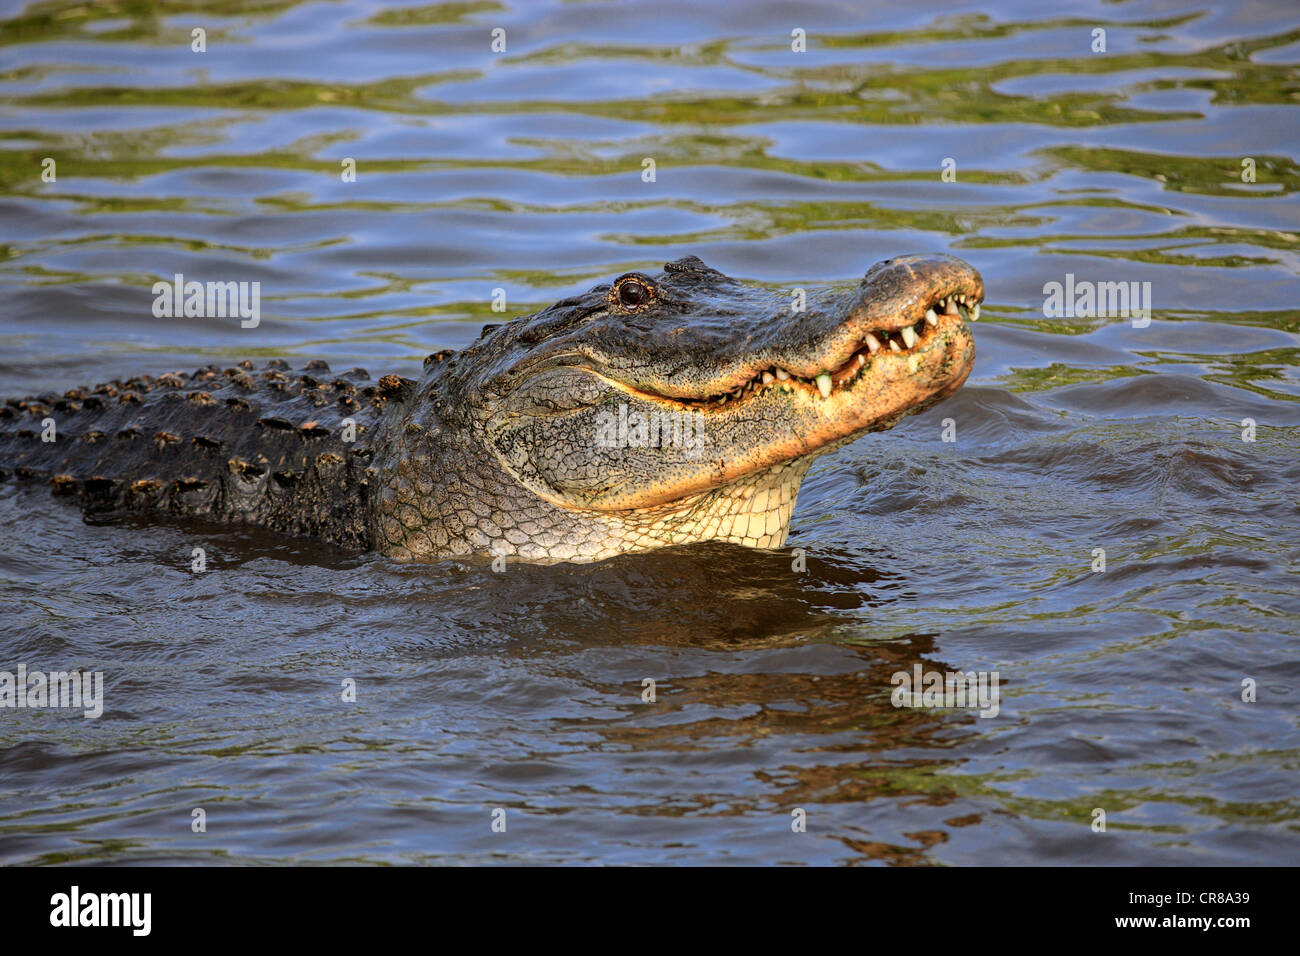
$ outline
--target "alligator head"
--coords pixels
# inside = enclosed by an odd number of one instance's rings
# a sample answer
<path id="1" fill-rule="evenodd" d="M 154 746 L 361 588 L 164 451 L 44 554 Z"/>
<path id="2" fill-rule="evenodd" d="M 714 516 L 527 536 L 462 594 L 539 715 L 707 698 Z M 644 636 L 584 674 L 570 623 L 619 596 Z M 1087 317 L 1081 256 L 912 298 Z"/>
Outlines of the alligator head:
<path id="1" fill-rule="evenodd" d="M 959 259 L 939 255 L 900 257 L 876 264 L 855 288 L 777 292 L 731 279 L 692 256 L 669 263 L 657 274 L 629 273 L 541 311 L 486 330 L 479 342 L 443 362 L 431 363 L 387 431 L 371 472 L 379 478 L 369 506 L 373 546 L 400 559 L 487 552 L 533 560 L 588 560 L 668 545 L 714 539 L 771 548 L 784 544 L 799 485 L 815 457 L 871 431 L 885 429 L 949 396 L 964 382 L 973 364 L 974 341 L 963 319 L 977 319 L 984 288 L 980 274 Z"/>

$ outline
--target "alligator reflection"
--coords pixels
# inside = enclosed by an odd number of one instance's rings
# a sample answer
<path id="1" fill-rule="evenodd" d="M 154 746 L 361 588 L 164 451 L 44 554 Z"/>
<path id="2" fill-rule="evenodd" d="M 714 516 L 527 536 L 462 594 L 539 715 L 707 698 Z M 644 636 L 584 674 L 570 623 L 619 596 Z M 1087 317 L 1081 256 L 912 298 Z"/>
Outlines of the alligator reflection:
<path id="1" fill-rule="evenodd" d="M 864 566 L 860 558 L 842 553 L 808 558 L 804 574 L 792 572 L 790 551 L 757 551 L 726 545 L 696 545 L 579 567 L 510 569 L 497 579 L 496 597 L 538 609 L 539 593 L 547 593 L 545 613 L 516 618 L 516 635 L 526 640 L 510 652 L 548 658 L 550 671 L 612 703 L 600 716 L 555 720 L 555 726 L 594 737 L 597 749 L 646 752 L 668 766 L 740 749 L 756 750 L 754 772 L 730 792 L 690 786 L 691 799 L 660 803 L 648 799 L 632 811 L 644 815 L 788 814 L 791 808 L 901 801 L 933 807 L 924 828 L 883 838 L 862 818 L 837 836 L 854 858 L 906 865 L 927 864 L 926 850 L 947 840 L 945 828 L 979 822 L 968 803 L 947 812 L 938 809 L 961 798 L 962 780 L 950 775 L 960 762 L 945 757 L 953 746 L 983 730 L 973 710 L 898 709 L 890 702 L 891 676 L 920 662 L 927 669 L 954 670 L 934 658 L 936 633 L 884 634 L 872 641 L 869 621 L 887 612 L 900 576 Z M 643 702 L 643 676 L 655 679 L 655 703 Z M 573 655 L 557 655 L 556 639 L 577 646 Z"/>
<path id="2" fill-rule="evenodd" d="M 757 550 L 728 544 L 705 543 L 624 556 L 593 564 L 541 566 L 513 565 L 483 584 L 503 606 L 524 610 L 513 618 L 509 630 L 515 638 L 535 636 L 562 637 L 587 645 L 634 645 L 726 649 L 738 649 L 780 646 L 831 634 L 839 626 L 859 623 L 852 614 L 881 603 L 875 588 L 902 581 L 897 575 L 853 564 L 835 555 L 806 557 L 806 570 L 794 570 L 797 557 L 791 549 Z"/>

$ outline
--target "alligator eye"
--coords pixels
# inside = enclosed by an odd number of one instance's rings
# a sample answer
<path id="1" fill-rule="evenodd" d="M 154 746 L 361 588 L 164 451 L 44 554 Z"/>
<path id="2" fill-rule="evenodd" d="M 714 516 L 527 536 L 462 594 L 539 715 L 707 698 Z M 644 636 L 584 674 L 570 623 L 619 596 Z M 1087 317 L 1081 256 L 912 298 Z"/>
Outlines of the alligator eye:
<path id="1" fill-rule="evenodd" d="M 648 297 L 648 293 L 644 286 L 634 280 L 630 280 L 619 287 L 619 296 L 621 304 L 629 308 L 639 307 Z"/>
<path id="2" fill-rule="evenodd" d="M 616 281 L 611 296 L 623 310 L 631 312 L 644 307 L 654 296 L 653 288 L 639 277 L 632 276 L 622 278 Z"/>

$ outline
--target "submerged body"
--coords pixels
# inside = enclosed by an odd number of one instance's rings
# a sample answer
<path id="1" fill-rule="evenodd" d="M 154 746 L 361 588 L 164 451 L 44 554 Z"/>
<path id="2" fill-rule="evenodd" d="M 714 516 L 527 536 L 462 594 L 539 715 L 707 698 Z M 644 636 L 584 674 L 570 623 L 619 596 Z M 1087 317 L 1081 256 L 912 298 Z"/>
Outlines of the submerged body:
<path id="1" fill-rule="evenodd" d="M 314 536 L 351 550 L 376 550 L 401 560 L 488 553 L 532 561 L 592 560 L 674 544 L 717 539 L 766 548 L 784 545 L 800 482 L 816 456 L 949 397 L 970 374 L 975 345 L 963 318 L 977 318 L 984 291 L 980 275 L 966 263 L 948 256 L 910 256 L 879 263 L 852 289 L 808 291 L 805 299 L 739 282 L 687 256 L 654 275 L 634 273 L 500 326 L 489 326 L 470 348 L 430 356 L 418 382 L 390 374 L 375 382 L 360 368 L 333 376 L 322 362 L 292 373 L 284 362 L 135 379 L 0 405 L 0 476 L 48 480 L 56 494 L 77 495 L 86 512 L 172 514 Z"/>

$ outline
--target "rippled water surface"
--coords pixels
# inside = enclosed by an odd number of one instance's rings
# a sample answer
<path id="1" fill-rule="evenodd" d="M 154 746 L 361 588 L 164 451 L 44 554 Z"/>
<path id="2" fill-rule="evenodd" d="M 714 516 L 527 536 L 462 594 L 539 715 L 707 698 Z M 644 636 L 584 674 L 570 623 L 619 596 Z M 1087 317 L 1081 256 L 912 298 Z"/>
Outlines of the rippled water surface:
<path id="1" fill-rule="evenodd" d="M 221 862 L 1294 863 L 1300 856 L 1298 812 L 1300 374 L 1297 272 L 1300 18 L 1293 3 L 1138 2 L 1086 4 L 679 4 L 234 0 L 4 0 L 0 45 L 0 397 L 63 389 L 130 375 L 277 356 L 415 374 L 427 352 L 473 341 L 500 286 L 519 315 L 620 273 L 694 253 L 728 274 L 775 287 L 855 282 L 872 262 L 908 251 L 948 251 L 976 265 L 988 286 L 974 375 L 955 399 L 819 460 L 802 490 L 789 545 L 808 551 L 802 574 L 791 554 L 706 545 L 580 566 L 399 565 L 254 532 L 124 522 L 92 524 L 41 488 L 0 482 L 0 668 L 103 670 L 108 703 L 99 721 L 59 711 L 0 710 L 0 862 Z M 175 274 L 262 282 L 262 324 L 153 318 L 151 284 Z M 890 675 L 915 666 L 999 671 L 1001 713 L 892 707 Z M 1043 317 L 1043 285 L 1066 278 L 1150 282 L 1153 321 Z M 190 572 L 191 548 L 208 549 L 207 573 Z M 343 679 L 358 681 L 357 703 L 340 702 Z M 207 52 L 191 52 L 193 27 L 207 29 Z M 506 53 L 490 51 L 492 28 L 506 29 Z M 207 810 L 207 833 L 191 832 L 194 807 Z M 807 811 L 807 833 L 791 832 L 792 809 Z M 657 681 L 657 702 L 642 703 L 642 679 Z M 807 53 L 791 51 L 793 29 L 807 31 Z"/>

